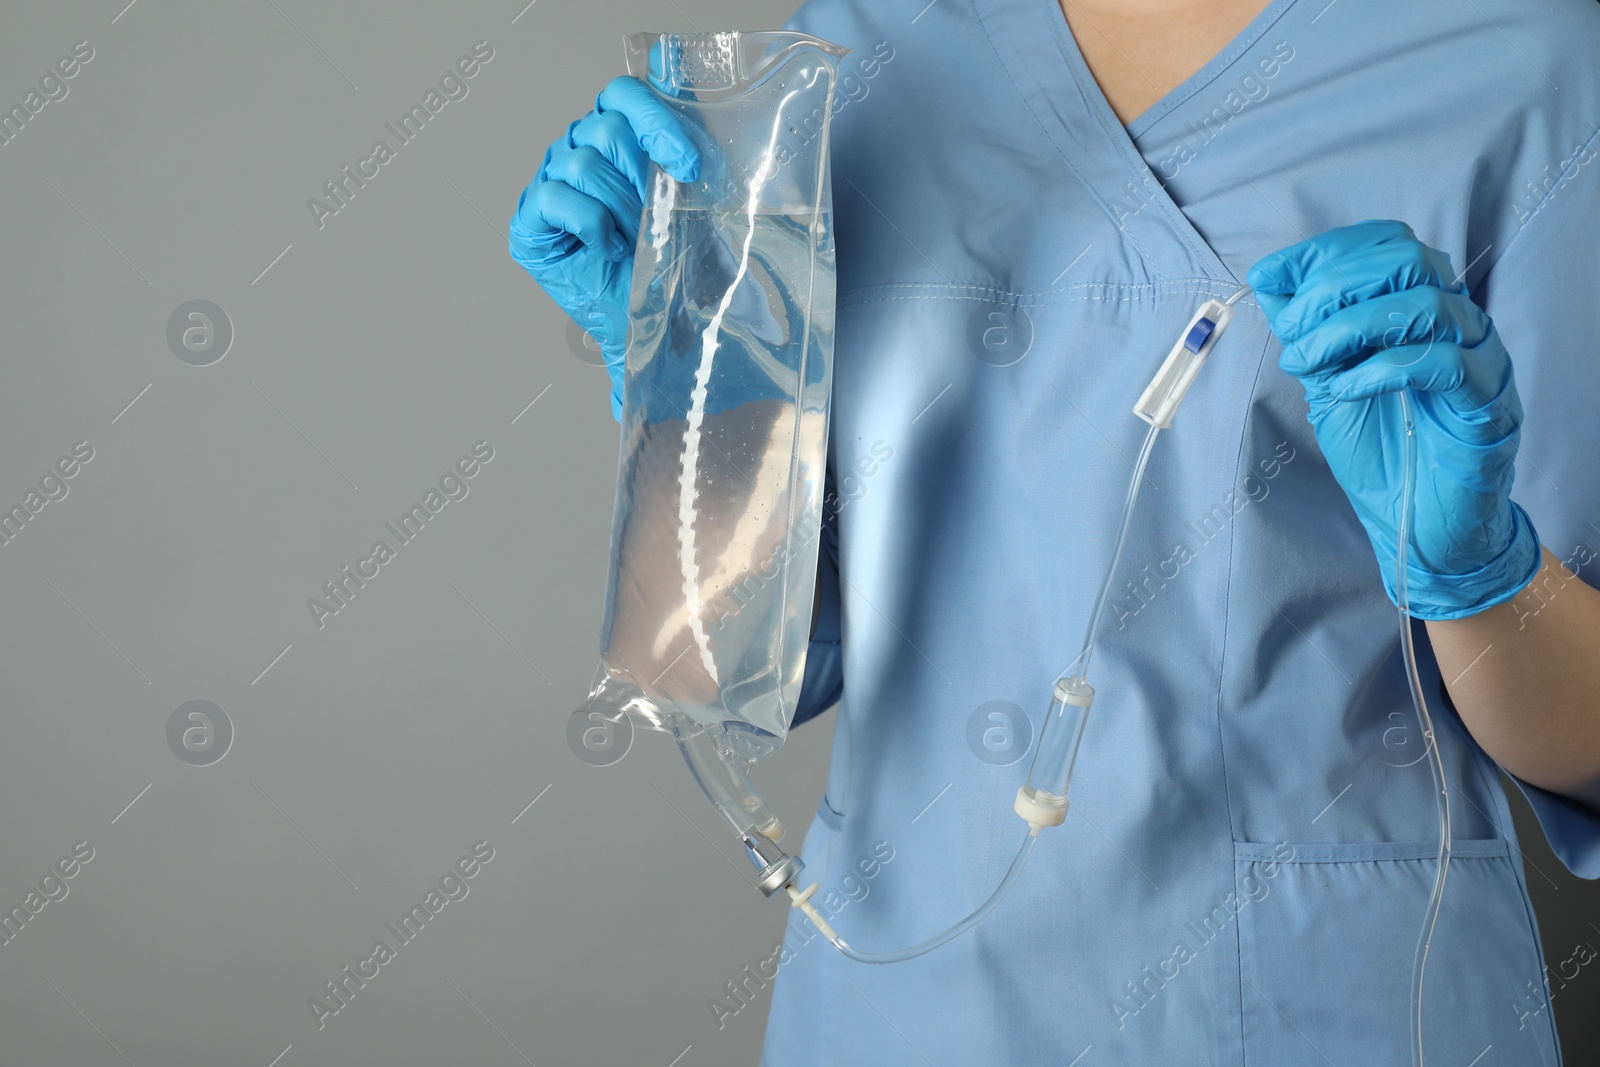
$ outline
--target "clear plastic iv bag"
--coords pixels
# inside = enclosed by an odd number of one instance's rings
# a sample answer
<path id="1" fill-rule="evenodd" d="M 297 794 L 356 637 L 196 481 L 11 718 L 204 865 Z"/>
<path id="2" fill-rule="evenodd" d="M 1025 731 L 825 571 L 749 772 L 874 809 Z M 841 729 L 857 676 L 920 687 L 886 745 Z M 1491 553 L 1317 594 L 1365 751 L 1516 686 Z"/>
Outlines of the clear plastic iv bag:
<path id="1" fill-rule="evenodd" d="M 718 749 L 752 762 L 782 744 L 797 703 L 808 645 L 822 508 L 834 322 L 835 260 L 827 147 L 838 58 L 848 50 L 797 32 L 734 32 L 638 35 L 625 38 L 629 70 L 681 115 L 703 158 L 697 182 L 682 184 L 652 164 L 632 279 L 618 474 L 599 670 L 584 711 L 663 730 L 690 720 L 716 737 Z"/>

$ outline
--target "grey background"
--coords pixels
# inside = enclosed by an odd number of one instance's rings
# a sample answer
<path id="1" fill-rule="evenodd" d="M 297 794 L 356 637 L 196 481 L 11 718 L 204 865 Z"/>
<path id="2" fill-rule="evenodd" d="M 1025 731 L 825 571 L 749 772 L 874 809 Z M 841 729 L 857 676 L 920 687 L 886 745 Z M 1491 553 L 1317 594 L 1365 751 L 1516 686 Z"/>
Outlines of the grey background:
<path id="1" fill-rule="evenodd" d="M 548 144 L 622 66 L 621 35 L 630 30 L 778 26 L 793 4 L 726 0 L 315 4 L 307 0 L 115 0 L 6 6 L 0 17 L 0 103 L 9 109 L 80 39 L 95 55 L 0 153 L 0 322 L 0 503 L 9 508 L 79 440 L 95 455 L 0 554 L 0 910 L 10 910 L 81 840 L 95 855 L 0 953 L 0 1065 L 582 1063 L 702 1066 L 756 1061 L 769 990 L 720 1029 L 707 1003 L 779 939 L 787 911 L 749 888 L 750 872 L 662 739 L 645 735 L 616 767 L 587 767 L 567 748 L 566 721 L 594 672 L 617 443 L 604 373 L 570 344 L 564 316 L 506 256 L 503 225 Z M 354 561 L 481 439 L 495 455 L 414 542 L 319 630 L 305 603 Z M 480 39 L 495 54 L 454 101 L 319 230 L 305 203 L 376 140 Z M 476 842 L 489 841 L 495 857 L 320 1031 L 306 1001 L 357 960 Z M 1597 888 L 1568 877 L 1527 820 L 1530 873 L 1552 965 L 1600 934 Z M 770 802 L 802 831 L 821 793 L 832 715 L 797 732 L 761 778 Z M 223 359 L 195 367 L 168 348 L 168 317 L 192 299 L 220 305 L 234 333 Z M 180 759 L 167 740 L 174 711 L 197 699 L 222 708 L 234 735 L 221 760 Z M 1586 970 L 1557 996 L 1570 1062 L 1593 1062 L 1600 1045 L 1579 1012 L 1600 983 Z"/>

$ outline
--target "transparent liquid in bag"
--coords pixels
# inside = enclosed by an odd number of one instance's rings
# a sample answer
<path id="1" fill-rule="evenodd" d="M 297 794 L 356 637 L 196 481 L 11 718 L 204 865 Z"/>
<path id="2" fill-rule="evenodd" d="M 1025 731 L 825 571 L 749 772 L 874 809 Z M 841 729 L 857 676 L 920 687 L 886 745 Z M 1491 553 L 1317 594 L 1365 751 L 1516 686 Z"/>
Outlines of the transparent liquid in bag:
<path id="1" fill-rule="evenodd" d="M 826 146 L 839 48 L 801 33 L 639 34 L 626 39 L 630 70 L 681 114 L 703 157 L 698 181 L 682 184 L 652 165 L 634 264 L 615 510 L 597 684 L 581 711 L 661 729 L 692 723 L 713 734 L 724 755 L 752 762 L 781 746 L 796 708 L 808 645 L 822 509 L 834 324 L 835 262 Z"/>

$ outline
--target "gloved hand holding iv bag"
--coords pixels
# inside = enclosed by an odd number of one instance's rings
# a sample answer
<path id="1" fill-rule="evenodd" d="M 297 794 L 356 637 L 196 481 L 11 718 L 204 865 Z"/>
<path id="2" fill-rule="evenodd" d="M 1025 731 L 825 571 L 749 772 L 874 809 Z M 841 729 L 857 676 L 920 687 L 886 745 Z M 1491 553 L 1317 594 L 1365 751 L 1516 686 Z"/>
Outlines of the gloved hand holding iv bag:
<path id="1" fill-rule="evenodd" d="M 1419 463 L 1407 574 L 1410 615 L 1430 621 L 1466 617 L 1510 599 L 1533 579 L 1541 563 L 1540 541 L 1528 515 L 1510 499 L 1522 417 L 1511 361 L 1489 316 L 1473 302 L 1443 253 L 1426 246 L 1400 221 L 1368 221 L 1328 232 L 1265 257 L 1251 268 L 1248 279 L 1283 346 L 1279 366 L 1302 381 L 1319 446 L 1369 536 L 1390 600 L 1396 600 L 1395 565 L 1405 427 L 1399 403 L 1387 394 L 1411 388 Z"/>
<path id="2" fill-rule="evenodd" d="M 839 47 L 794 32 L 637 35 L 626 39 L 630 72 L 676 116 L 700 158 L 698 181 L 683 182 L 657 164 L 647 174 L 629 307 L 631 329 L 621 395 L 622 430 L 599 678 L 584 709 L 665 730 L 686 719 L 717 734 L 718 743 L 748 761 L 772 752 L 786 736 L 804 674 L 821 519 L 833 336 L 834 252 L 826 137 Z"/>
<path id="3" fill-rule="evenodd" d="M 624 354 L 627 337 L 629 293 L 641 212 L 652 160 L 680 181 L 693 182 L 698 176 L 701 156 L 683 127 L 681 117 L 637 79 L 623 74 L 608 84 L 597 97 L 593 111 L 575 122 L 547 149 L 536 176 L 521 195 L 507 231 L 510 254 L 575 321 L 597 339 L 611 383 L 613 416 L 621 420 Z"/>

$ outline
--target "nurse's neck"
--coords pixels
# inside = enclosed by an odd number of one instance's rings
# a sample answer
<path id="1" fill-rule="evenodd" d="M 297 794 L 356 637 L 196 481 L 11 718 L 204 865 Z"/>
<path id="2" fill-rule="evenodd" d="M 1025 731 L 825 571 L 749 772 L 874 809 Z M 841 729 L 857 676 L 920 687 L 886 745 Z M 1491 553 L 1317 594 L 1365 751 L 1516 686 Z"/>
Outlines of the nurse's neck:
<path id="1" fill-rule="evenodd" d="M 1091 73 L 1119 119 L 1127 125 L 1221 52 L 1268 4 L 1271 0 L 1058 0 Z"/>

